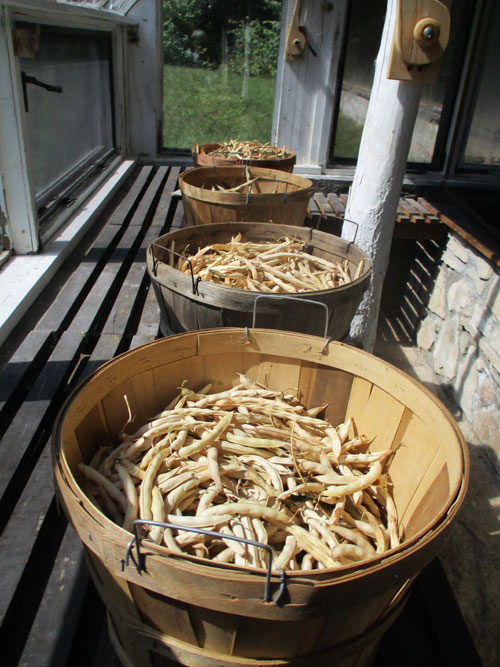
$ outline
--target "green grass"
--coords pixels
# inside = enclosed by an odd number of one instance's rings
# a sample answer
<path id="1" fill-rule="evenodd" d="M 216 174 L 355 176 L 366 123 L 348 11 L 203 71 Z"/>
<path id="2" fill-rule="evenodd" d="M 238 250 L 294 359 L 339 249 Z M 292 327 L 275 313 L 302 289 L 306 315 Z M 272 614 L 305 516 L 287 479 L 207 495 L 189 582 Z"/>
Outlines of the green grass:
<path id="1" fill-rule="evenodd" d="M 340 113 L 338 119 L 335 135 L 334 156 L 340 158 L 357 158 L 363 129 L 363 126 L 344 114 Z"/>
<path id="2" fill-rule="evenodd" d="M 193 145 L 231 139 L 270 141 L 271 135 L 275 88 L 275 79 L 270 77 L 250 77 L 248 81 L 248 100 L 242 99 L 242 77 L 229 72 L 225 81 L 222 69 L 213 70 L 164 65 L 163 137 L 163 146 L 169 148 L 190 149 Z"/>
<path id="3" fill-rule="evenodd" d="M 165 65 L 164 70 L 163 133 L 163 146 L 167 148 L 188 149 L 199 143 L 208 143 L 232 139 L 270 141 L 275 91 L 275 79 L 271 77 L 250 77 L 248 81 L 248 100 L 242 99 L 242 77 L 231 72 L 227 73 L 226 80 L 221 68 L 215 70 Z M 362 126 L 344 114 L 340 114 L 335 135 L 335 157 L 357 158 L 362 130 Z"/>

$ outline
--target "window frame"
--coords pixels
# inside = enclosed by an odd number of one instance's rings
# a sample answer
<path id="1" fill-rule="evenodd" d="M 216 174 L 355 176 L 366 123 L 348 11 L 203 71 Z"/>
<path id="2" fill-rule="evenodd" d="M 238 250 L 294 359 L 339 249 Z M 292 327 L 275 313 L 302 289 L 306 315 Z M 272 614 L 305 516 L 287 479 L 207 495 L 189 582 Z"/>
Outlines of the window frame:
<path id="1" fill-rule="evenodd" d="M 17 22 L 49 25 L 62 28 L 107 32 L 111 37 L 112 81 L 112 96 L 115 101 L 113 113 L 115 144 L 117 158 L 111 161 L 84 191 L 88 197 L 113 170 L 130 144 L 128 86 L 125 77 L 127 53 L 127 32 L 137 26 L 136 20 L 117 14 L 96 9 L 89 9 L 40 0 L 20 3 L 12 0 L 0 3 L 0 84 L 6 93 L 1 111 L 0 143 L 3 147 L 0 151 L 0 173 L 4 194 L 4 203 L 11 250 L 18 254 L 30 254 L 38 252 L 45 241 L 70 218 L 81 203 L 63 208 L 45 228 L 41 230 L 34 193 L 31 184 L 28 141 L 24 118 L 24 106 L 19 57 L 15 53 L 11 30 Z"/>
<path id="2" fill-rule="evenodd" d="M 282 145 L 292 146 L 297 152 L 296 171 L 318 177 L 350 182 L 355 172 L 355 160 L 329 161 L 330 147 L 337 116 L 342 84 L 342 56 L 348 28 L 349 0 L 338 0 L 334 4 L 312 0 L 308 5 L 313 17 L 304 16 L 307 35 L 311 21 L 321 20 L 330 34 L 335 35 L 335 48 L 330 49 L 322 43 L 320 52 L 323 60 L 315 75 L 315 89 L 295 85 L 294 94 L 290 93 L 295 82 L 304 82 L 308 63 L 313 57 L 306 51 L 301 61 L 291 62 L 284 60 L 286 28 L 291 19 L 295 0 L 283 0 L 282 28 L 273 127 L 273 140 Z M 464 48 L 463 66 L 455 86 L 454 98 L 446 110 L 447 117 L 441 119 L 432 163 L 426 164 L 407 163 L 406 182 L 417 185 L 437 185 L 445 183 L 452 186 L 466 186 L 479 184 L 494 187 L 500 183 L 500 168 L 495 165 L 482 166 L 460 164 L 469 131 L 474 101 L 474 86 L 484 53 L 480 47 L 484 39 L 492 38 L 487 19 L 493 0 L 478 0 L 475 5 L 473 18 Z M 301 115 L 311 118 L 309 132 L 296 131 Z M 325 116 L 331 120 L 329 132 L 324 131 L 326 125 Z M 326 5 L 333 6 L 329 11 L 323 11 Z M 441 151 L 438 164 L 436 150 Z M 286 99 L 286 111 L 282 110 Z"/>
<path id="3" fill-rule="evenodd" d="M 72 35 L 82 35 L 86 37 L 99 36 L 103 35 L 108 37 L 110 44 L 106 44 L 109 60 L 110 106 L 108 118 L 111 122 L 110 134 L 112 143 L 112 147 L 94 147 L 92 151 L 78 161 L 75 161 L 71 167 L 55 181 L 50 183 L 35 195 L 40 231 L 43 237 L 44 231 L 43 226 L 46 219 L 53 215 L 53 211 L 58 209 L 62 205 L 67 206 L 67 202 L 80 187 L 82 182 L 92 178 L 98 169 L 103 169 L 109 161 L 111 156 L 116 153 L 116 133 L 115 129 L 116 117 L 114 110 L 114 97 L 112 50 L 112 35 L 107 31 L 83 30 L 73 27 L 56 27 L 51 24 L 49 29 L 55 29 L 57 33 L 71 38 Z"/>

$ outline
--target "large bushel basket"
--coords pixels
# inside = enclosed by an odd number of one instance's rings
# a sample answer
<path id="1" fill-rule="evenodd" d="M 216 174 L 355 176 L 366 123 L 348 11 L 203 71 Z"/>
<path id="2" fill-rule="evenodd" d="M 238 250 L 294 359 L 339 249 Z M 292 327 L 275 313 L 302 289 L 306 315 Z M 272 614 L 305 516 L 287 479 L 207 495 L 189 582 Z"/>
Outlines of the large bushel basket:
<path id="1" fill-rule="evenodd" d="M 467 449 L 454 419 L 430 392 L 402 372 L 364 351 L 314 336 L 261 329 L 245 330 L 232 328 L 192 332 L 164 338 L 129 351 L 105 364 L 70 395 L 56 420 L 53 436 L 55 480 L 62 504 L 85 546 L 91 576 L 108 609 L 112 641 L 124 664 L 146 667 L 180 664 L 196 667 L 320 667 L 368 665 L 382 636 L 402 608 L 414 577 L 437 555 L 464 499 L 468 475 Z M 129 416 L 125 396 L 138 425 L 149 420 L 176 395 L 183 379 L 196 388 L 212 381 L 214 392 L 238 383 L 237 370 L 273 389 L 295 388 L 306 407 L 327 403 L 326 418 L 336 425 L 354 416 L 359 432 L 377 434 L 369 449 L 394 449 L 389 466 L 395 503 L 406 540 L 398 547 L 355 566 L 309 571 L 272 572 L 267 586 L 267 571 L 221 564 L 172 553 L 164 547 L 137 539 L 106 517 L 83 492 L 79 462 L 88 462 L 102 441 L 114 442 Z"/>
<path id="2" fill-rule="evenodd" d="M 160 309 L 160 328 L 163 335 L 198 329 L 230 326 L 271 328 L 330 336 L 334 340 L 342 340 L 346 335 L 371 277 L 371 262 L 367 255 L 357 246 L 331 234 L 306 227 L 277 226 L 264 223 L 237 223 L 233 222 L 190 227 L 170 232 L 156 239 L 149 247 L 147 253 L 147 265 Z M 289 294 L 273 295 L 196 280 L 190 273 L 184 273 L 172 266 L 188 246 L 191 253 L 212 243 L 227 243 L 240 232 L 243 240 L 257 243 L 276 240 L 284 235 L 303 240 L 309 254 L 335 263 L 347 261 L 353 279 L 360 267 L 359 276 L 350 282 L 335 288 Z"/>
<path id="3" fill-rule="evenodd" d="M 296 162 L 296 153 L 292 151 L 286 150 L 284 157 L 278 157 L 278 151 L 270 158 L 264 159 L 229 157 L 221 150 L 223 144 L 219 143 L 205 143 L 192 148 L 192 156 L 195 166 L 206 166 L 210 167 L 219 166 L 232 166 L 240 164 L 288 172 L 292 173 Z"/>
<path id="4" fill-rule="evenodd" d="M 287 172 L 271 169 L 243 166 L 223 166 L 219 167 L 197 167 L 183 172 L 178 179 L 182 196 L 186 225 L 210 224 L 216 222 L 245 221 L 270 222 L 299 226 L 304 225 L 308 204 L 314 193 L 314 188 L 311 180 Z"/>

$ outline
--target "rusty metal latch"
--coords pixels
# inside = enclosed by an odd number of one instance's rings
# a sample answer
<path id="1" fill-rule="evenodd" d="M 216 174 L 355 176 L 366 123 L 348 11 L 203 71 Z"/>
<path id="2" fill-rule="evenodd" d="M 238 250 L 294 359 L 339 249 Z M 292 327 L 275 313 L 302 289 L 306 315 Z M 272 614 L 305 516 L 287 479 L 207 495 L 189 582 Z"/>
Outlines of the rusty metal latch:
<path id="1" fill-rule="evenodd" d="M 43 82 L 32 76 L 28 75 L 22 70 L 21 75 L 23 94 L 24 99 L 25 111 L 28 112 L 27 84 L 35 85 L 44 89 L 50 92 L 60 93 L 64 92 L 61 86 L 53 85 Z"/>

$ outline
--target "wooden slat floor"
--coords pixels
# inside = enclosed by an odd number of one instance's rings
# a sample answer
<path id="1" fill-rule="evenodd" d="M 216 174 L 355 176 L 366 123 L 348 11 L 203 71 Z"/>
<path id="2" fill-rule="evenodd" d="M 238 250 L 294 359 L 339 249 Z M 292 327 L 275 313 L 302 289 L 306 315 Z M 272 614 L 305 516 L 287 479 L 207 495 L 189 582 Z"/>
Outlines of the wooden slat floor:
<path id="1" fill-rule="evenodd" d="M 108 638 L 105 611 L 88 576 L 79 539 L 59 510 L 54 495 L 51 467 L 50 436 L 56 415 L 68 393 L 107 359 L 159 336 L 159 311 L 145 268 L 145 251 L 150 242 L 167 231 L 182 225 L 182 206 L 173 194 L 177 187 L 179 167 L 140 165 L 106 210 L 96 226 L 75 251 L 0 352 L 0 642 L 3 665 L 33 667 L 119 667 L 119 663 Z M 383 640 L 375 665 L 379 666 L 406 665 L 480 665 L 477 655 L 437 559 L 419 577 L 404 612 Z"/>

